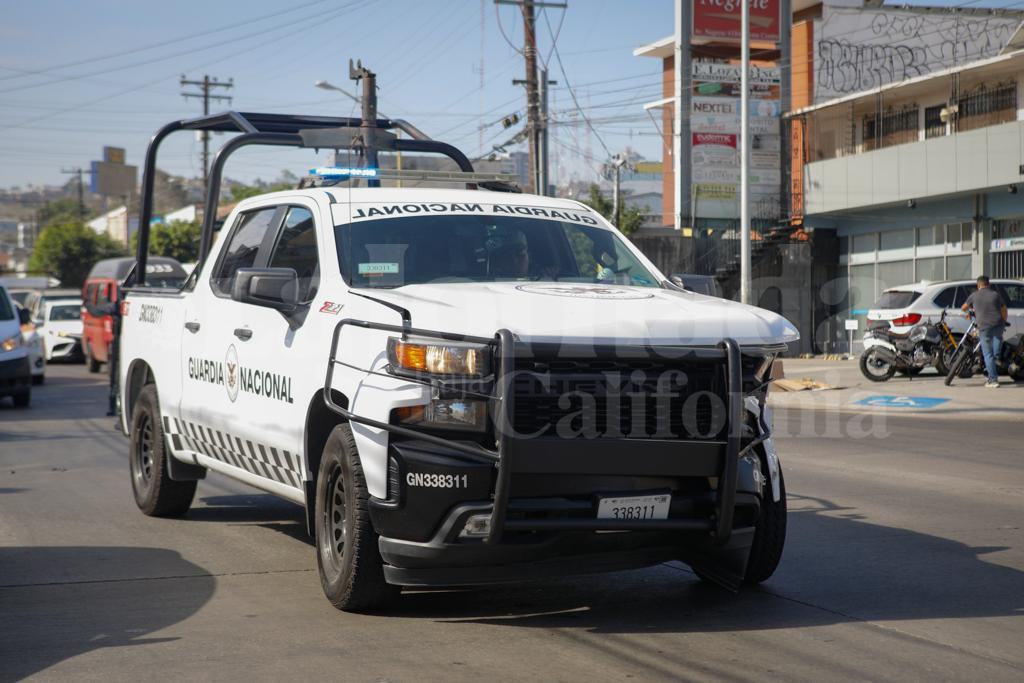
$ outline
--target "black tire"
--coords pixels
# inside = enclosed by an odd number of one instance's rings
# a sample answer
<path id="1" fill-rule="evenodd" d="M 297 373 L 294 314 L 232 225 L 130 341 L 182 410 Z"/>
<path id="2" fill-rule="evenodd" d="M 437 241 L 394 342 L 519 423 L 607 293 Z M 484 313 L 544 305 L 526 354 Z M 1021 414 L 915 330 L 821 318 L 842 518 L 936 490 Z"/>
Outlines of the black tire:
<path id="1" fill-rule="evenodd" d="M 31 391 L 29 390 L 11 395 L 15 408 L 28 408 L 31 402 Z"/>
<path id="2" fill-rule="evenodd" d="M 772 498 L 770 483 L 766 485 L 758 520 L 755 526 L 755 533 L 744 578 L 745 583 L 756 584 L 767 580 L 775 571 L 780 561 L 785 543 L 787 523 L 787 505 L 784 478 L 780 467 L 779 475 L 780 499 L 777 503 Z"/>
<path id="3" fill-rule="evenodd" d="M 964 378 L 964 371 L 973 374 L 970 366 L 973 362 L 973 349 L 967 348 L 967 345 L 961 345 L 957 350 L 953 357 L 952 363 L 946 375 L 944 382 L 946 386 L 950 386 L 954 378 L 958 376 Z M 969 373 L 966 377 L 970 377 Z"/>
<path id="4" fill-rule="evenodd" d="M 887 363 L 884 370 L 880 365 L 876 365 L 874 360 L 877 354 L 875 350 L 871 348 L 861 354 L 859 362 L 861 372 L 864 377 L 875 382 L 882 382 L 887 381 L 893 377 L 896 371 L 896 366 L 892 363 Z M 884 362 L 879 360 L 879 363 Z"/>
<path id="5" fill-rule="evenodd" d="M 44 384 L 45 380 L 45 374 L 37 375 L 32 376 L 32 384 L 37 386 Z"/>
<path id="6" fill-rule="evenodd" d="M 955 347 L 949 344 L 945 344 L 937 355 L 935 365 L 937 371 L 939 375 L 944 376 L 948 373 L 951 362 L 955 353 Z"/>
<path id="7" fill-rule="evenodd" d="M 94 358 L 91 352 L 91 346 L 87 343 L 83 342 L 83 350 L 89 373 L 99 373 L 101 369 L 101 363 Z"/>
<path id="8" fill-rule="evenodd" d="M 386 583 L 378 547 L 378 536 L 372 526 L 367 505 L 368 493 L 354 439 L 349 425 L 345 424 L 334 428 L 325 445 L 317 479 L 315 507 L 315 526 L 317 565 L 323 590 L 329 601 L 340 610 L 358 612 L 380 609 L 394 600 L 400 591 L 398 587 Z"/>
<path id="9" fill-rule="evenodd" d="M 196 491 L 197 481 L 178 482 L 170 479 L 167 469 L 167 454 L 162 429 L 156 388 L 155 384 L 148 384 L 141 390 L 132 414 L 130 434 L 130 452 L 129 457 L 132 487 L 135 500 L 140 510 L 148 516 L 171 517 L 184 515 L 188 511 Z"/>
<path id="10" fill-rule="evenodd" d="M 915 368 L 910 368 L 898 370 L 899 374 L 910 377 L 914 377 L 918 376 L 921 372 L 922 368 L 914 367 Z"/>

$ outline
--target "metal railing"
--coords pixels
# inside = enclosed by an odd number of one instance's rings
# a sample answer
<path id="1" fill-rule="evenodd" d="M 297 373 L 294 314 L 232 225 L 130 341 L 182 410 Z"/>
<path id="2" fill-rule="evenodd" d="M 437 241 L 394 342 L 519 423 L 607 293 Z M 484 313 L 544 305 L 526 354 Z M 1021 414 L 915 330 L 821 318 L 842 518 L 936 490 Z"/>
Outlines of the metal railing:
<path id="1" fill-rule="evenodd" d="M 916 104 L 886 111 L 879 114 L 870 114 L 863 117 L 863 148 L 867 151 L 918 141 L 918 129 L 919 109 Z"/>
<path id="2" fill-rule="evenodd" d="M 1015 121 L 1017 117 L 1017 82 L 1012 81 L 991 86 L 982 85 L 972 93 L 962 94 L 958 98 L 955 130 L 959 132 Z"/>

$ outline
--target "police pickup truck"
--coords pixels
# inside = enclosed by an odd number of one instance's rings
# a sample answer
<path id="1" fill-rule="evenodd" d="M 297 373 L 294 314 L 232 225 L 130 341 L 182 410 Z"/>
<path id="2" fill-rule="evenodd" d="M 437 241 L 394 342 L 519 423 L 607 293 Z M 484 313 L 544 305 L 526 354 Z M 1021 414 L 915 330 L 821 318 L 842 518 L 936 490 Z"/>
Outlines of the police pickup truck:
<path id="1" fill-rule="evenodd" d="M 145 283 L 146 235 L 139 235 L 139 267 L 125 284 L 119 388 L 123 430 L 130 438 L 130 480 L 139 509 L 151 516 L 185 516 L 199 480 L 212 471 L 305 506 L 323 589 L 332 604 L 344 610 L 380 609 L 405 586 L 461 586 L 641 567 L 679 558 L 704 578 L 733 589 L 771 576 L 782 553 L 786 524 L 785 488 L 764 399 L 774 358 L 798 335 L 786 320 L 768 311 L 685 291 L 672 283 L 595 211 L 575 201 L 514 193 L 503 183 L 483 180 L 456 149 L 428 139 L 388 139 L 389 149 L 445 153 L 465 172 L 447 175 L 466 189 L 380 187 L 383 170 L 327 168 L 299 189 L 248 198 L 238 204 L 215 234 L 213 221 L 223 160 L 243 143 L 323 147 L 325 134 L 358 126 L 359 120 L 232 113 L 170 124 L 155 137 L 146 160 L 148 178 L 162 137 L 179 129 L 237 130 L 213 164 L 200 263 L 181 289 L 152 288 Z M 149 225 L 150 189 L 144 184 L 142 226 Z M 403 127 L 403 121 L 378 120 L 378 128 Z"/>

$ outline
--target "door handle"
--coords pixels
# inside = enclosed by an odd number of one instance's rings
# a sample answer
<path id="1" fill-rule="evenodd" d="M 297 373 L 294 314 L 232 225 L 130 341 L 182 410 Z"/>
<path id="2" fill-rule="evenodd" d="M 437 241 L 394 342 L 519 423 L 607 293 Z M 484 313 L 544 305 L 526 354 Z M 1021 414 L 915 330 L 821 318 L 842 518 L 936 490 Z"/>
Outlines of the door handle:
<path id="1" fill-rule="evenodd" d="M 195 321 L 189 321 L 184 324 L 185 329 L 193 333 L 199 332 L 200 327 L 200 323 Z"/>
<path id="2" fill-rule="evenodd" d="M 252 336 L 253 333 L 251 329 L 245 328 L 235 328 L 234 335 L 239 339 L 245 341 L 249 340 Z"/>

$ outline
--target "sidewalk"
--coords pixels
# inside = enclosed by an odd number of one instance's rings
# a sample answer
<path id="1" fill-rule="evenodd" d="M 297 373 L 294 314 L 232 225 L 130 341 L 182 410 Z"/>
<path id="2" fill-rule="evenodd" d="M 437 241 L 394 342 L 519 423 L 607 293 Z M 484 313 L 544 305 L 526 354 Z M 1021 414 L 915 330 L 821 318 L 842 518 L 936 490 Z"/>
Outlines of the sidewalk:
<path id="1" fill-rule="evenodd" d="M 783 360 L 786 379 L 797 380 L 808 378 L 836 387 L 832 390 L 785 392 L 774 388 L 769 391 L 769 404 L 777 409 L 804 409 L 834 411 L 848 413 L 883 413 L 889 415 L 905 414 L 936 418 L 946 418 L 955 415 L 976 419 L 1024 421 L 1024 382 L 1013 383 L 1008 377 L 1000 376 L 1001 386 L 997 389 L 986 389 L 984 376 L 976 375 L 969 379 L 956 379 L 951 386 L 945 386 L 944 379 L 932 367 L 911 380 L 899 373 L 887 382 L 873 382 L 864 378 L 859 369 L 858 360 L 787 359 Z"/>

